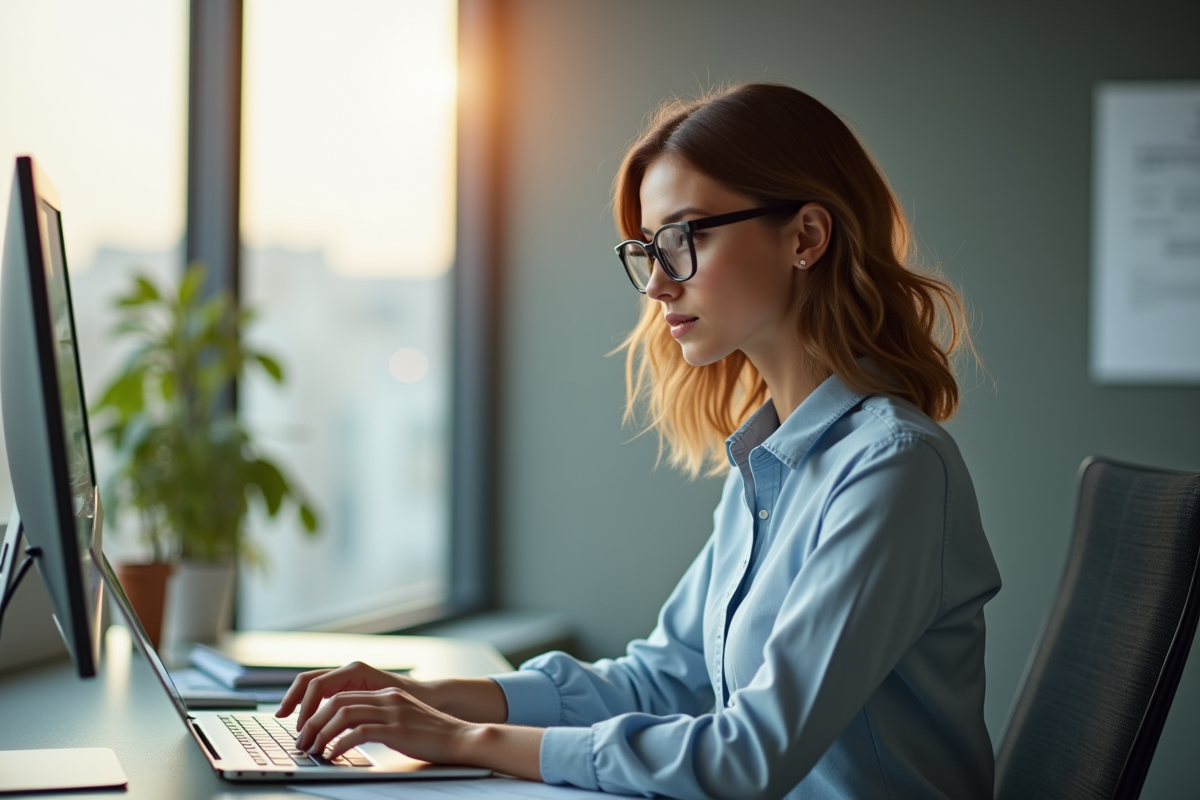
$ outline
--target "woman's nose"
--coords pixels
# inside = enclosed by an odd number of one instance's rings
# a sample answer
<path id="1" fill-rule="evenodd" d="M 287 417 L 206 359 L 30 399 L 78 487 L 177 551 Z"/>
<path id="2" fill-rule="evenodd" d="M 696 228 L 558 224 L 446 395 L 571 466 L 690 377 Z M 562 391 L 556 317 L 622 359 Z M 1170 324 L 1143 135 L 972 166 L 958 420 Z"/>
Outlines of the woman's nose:
<path id="1" fill-rule="evenodd" d="M 662 268 L 655 261 L 652 266 L 650 277 L 646 287 L 646 294 L 649 298 L 660 301 L 672 299 L 677 296 L 681 288 L 680 284 L 670 279 Z"/>

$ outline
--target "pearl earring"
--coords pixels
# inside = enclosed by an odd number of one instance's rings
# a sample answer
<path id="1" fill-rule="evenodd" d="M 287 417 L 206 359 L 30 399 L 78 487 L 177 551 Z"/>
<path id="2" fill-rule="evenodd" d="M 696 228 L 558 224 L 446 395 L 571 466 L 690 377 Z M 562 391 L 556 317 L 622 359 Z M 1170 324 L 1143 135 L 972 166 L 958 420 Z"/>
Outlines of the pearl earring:
<path id="1" fill-rule="evenodd" d="M 807 264 L 806 260 L 801 259 L 798 265 L 802 268 L 807 266 Z"/>

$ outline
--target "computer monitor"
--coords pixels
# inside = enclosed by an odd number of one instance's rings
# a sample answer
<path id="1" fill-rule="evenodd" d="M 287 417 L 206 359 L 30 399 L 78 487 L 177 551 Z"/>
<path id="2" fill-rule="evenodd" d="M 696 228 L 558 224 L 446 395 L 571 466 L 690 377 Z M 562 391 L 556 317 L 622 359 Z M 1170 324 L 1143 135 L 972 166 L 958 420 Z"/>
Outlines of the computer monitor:
<path id="1" fill-rule="evenodd" d="M 95 478 L 61 225 L 61 206 L 54 186 L 31 157 L 17 157 L 0 272 L 0 397 L 8 462 L 17 506 L 0 552 L 0 598 L 8 588 L 8 577 L 20 555 L 18 544 L 22 531 L 50 596 L 59 630 L 81 678 L 96 675 L 101 643 L 102 582 L 96 561 L 101 547 L 102 516 Z"/>

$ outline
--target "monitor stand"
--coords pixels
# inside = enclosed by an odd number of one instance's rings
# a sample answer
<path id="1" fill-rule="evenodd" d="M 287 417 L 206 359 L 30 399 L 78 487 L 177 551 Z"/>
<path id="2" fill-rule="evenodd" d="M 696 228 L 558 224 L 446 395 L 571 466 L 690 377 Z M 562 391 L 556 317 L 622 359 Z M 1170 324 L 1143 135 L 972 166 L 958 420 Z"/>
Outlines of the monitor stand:
<path id="1" fill-rule="evenodd" d="M 4 612 L 17 591 L 22 580 L 41 554 L 40 547 L 27 547 L 24 559 L 18 564 L 20 545 L 24 533 L 18 510 L 14 507 L 2 541 L 0 541 L 0 624 L 2 624 Z"/>
<path id="2" fill-rule="evenodd" d="M 0 751 L 0 793 L 121 787 L 126 786 L 128 781 L 114 752 L 108 748 L 69 748 L 65 749 L 16 750 Z M 0 629 L 8 605 L 26 574 L 41 555 L 40 547 L 28 547 L 18 565 L 23 528 L 18 511 L 14 508 L 0 545 Z M 94 527 L 102 526 L 102 514 L 97 495 L 97 510 Z"/>

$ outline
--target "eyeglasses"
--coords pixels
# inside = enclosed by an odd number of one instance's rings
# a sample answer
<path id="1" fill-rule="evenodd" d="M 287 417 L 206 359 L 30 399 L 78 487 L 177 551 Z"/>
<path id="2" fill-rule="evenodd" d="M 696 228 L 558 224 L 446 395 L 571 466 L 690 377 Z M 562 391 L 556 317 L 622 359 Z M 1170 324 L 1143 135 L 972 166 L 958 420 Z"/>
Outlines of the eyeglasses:
<path id="1" fill-rule="evenodd" d="M 693 277 L 697 267 L 696 253 L 693 237 L 694 232 L 770 215 L 799 209 L 806 201 L 790 201 L 736 212 L 665 224 L 657 230 L 649 242 L 634 240 L 623 241 L 614 248 L 623 265 L 628 276 L 637 291 L 645 294 L 652 273 L 653 263 L 657 262 L 672 281 L 683 282 Z"/>

